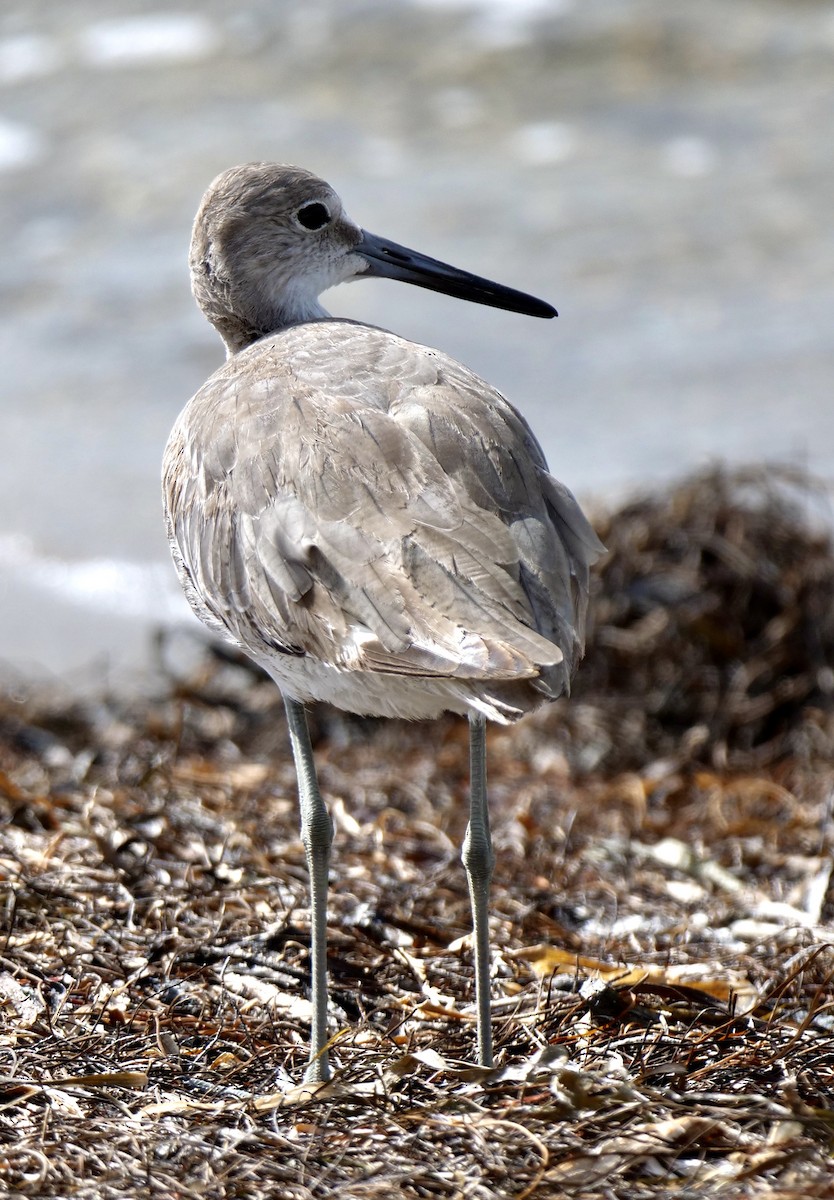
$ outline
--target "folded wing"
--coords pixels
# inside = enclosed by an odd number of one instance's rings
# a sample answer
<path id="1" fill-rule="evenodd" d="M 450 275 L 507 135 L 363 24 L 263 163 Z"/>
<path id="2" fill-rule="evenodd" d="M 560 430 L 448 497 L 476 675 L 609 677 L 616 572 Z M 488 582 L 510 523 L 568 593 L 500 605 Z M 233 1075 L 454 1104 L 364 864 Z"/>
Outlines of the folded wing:
<path id="1" fill-rule="evenodd" d="M 472 679 L 533 679 L 550 696 L 565 689 L 582 648 L 589 565 L 602 548 L 570 493 L 548 474 L 541 450 L 523 419 L 497 392 L 453 360 L 381 330 L 328 320 L 285 331 L 248 349 L 214 375 L 186 408 L 172 435 L 164 462 L 166 505 L 176 561 L 197 615 L 228 633 L 246 649 L 307 655 L 347 670 Z"/>

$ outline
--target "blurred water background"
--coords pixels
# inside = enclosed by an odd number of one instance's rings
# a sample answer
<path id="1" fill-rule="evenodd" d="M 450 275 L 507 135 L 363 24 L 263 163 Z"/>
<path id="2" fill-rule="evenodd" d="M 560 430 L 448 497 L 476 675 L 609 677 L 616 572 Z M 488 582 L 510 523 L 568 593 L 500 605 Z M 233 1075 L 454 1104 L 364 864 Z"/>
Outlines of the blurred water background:
<path id="1" fill-rule="evenodd" d="M 223 358 L 221 344 L 190 298 L 186 257 L 192 216 L 206 184 L 227 165 L 257 158 L 294 162 L 319 172 L 338 189 L 351 215 L 368 229 L 553 301 L 561 317 L 549 324 L 474 307 L 386 281 L 364 282 L 328 294 L 330 311 L 376 323 L 445 349 L 498 385 L 529 416 L 556 474 L 584 499 L 610 499 L 715 459 L 792 461 L 830 477 L 834 463 L 834 234 L 834 5 L 828 0 L 282 0 L 173 0 L 7 0 L 0 10 L 0 202 L 3 220 L 0 435 L 0 659 L 3 675 L 45 673 L 81 687 L 118 683 L 147 664 L 152 627 L 189 619 L 168 559 L 159 500 L 159 463 L 178 409 Z"/>

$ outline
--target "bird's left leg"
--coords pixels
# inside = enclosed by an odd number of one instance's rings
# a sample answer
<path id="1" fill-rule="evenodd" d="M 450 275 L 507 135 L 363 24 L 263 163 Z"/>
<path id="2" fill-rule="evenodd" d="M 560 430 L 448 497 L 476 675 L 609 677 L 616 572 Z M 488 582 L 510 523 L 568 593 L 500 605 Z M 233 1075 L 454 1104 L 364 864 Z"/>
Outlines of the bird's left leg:
<path id="1" fill-rule="evenodd" d="M 494 865 L 494 856 L 490 832 L 486 779 L 486 720 L 481 714 L 474 714 L 469 717 L 470 764 L 470 817 L 463 845 L 461 857 L 467 873 L 473 919 L 478 1045 L 478 1060 L 480 1065 L 490 1068 L 493 1064 L 490 998 L 490 956 L 488 914 L 489 889 Z"/>
<path id="2" fill-rule="evenodd" d="M 284 700 L 296 770 L 301 814 L 301 831 L 310 879 L 311 932 L 312 1020 L 310 1055 L 304 1078 L 306 1083 L 326 1081 L 331 1076 L 327 1053 L 327 995 L 326 930 L 328 875 L 333 829 L 331 818 L 320 795 L 304 706 L 285 695 Z"/>

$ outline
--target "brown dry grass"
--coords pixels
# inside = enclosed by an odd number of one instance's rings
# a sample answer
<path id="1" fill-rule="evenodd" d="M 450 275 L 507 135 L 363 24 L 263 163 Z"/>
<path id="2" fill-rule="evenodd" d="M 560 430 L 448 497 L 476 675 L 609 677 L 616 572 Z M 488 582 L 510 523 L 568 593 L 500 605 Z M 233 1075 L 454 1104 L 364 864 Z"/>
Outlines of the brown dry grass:
<path id="1" fill-rule="evenodd" d="M 420 728 L 316 714 L 316 759 L 337 827 L 329 928 L 336 1080 L 314 1092 L 299 1087 L 307 1039 L 306 885 L 288 750 L 274 688 L 240 664 L 209 656 L 199 677 L 174 680 L 157 700 L 79 702 L 40 692 L 0 700 L 0 878 L 4 907 L 0 968 L 0 1180 L 12 1195 L 112 1200 L 128 1197 L 365 1197 L 802 1198 L 834 1196 L 834 902 L 830 808 L 834 786 L 834 548 L 808 519 L 809 484 L 785 475 L 711 473 L 599 520 L 611 552 L 597 578 L 595 630 L 573 700 L 490 736 L 491 795 L 498 860 L 492 905 L 498 1065 L 491 1073 L 468 1067 L 475 1046 L 466 889 L 457 856 L 465 818 L 466 736 L 461 721 Z"/>

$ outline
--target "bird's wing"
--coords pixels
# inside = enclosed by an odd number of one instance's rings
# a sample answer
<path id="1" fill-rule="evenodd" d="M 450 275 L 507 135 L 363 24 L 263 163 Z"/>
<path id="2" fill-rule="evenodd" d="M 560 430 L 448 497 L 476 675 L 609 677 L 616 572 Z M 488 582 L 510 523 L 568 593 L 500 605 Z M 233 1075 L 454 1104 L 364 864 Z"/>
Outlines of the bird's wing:
<path id="1" fill-rule="evenodd" d="M 453 360 L 380 330 L 332 320 L 285 331 L 234 357 L 198 393 L 175 428 L 166 456 L 166 503 L 174 552 L 200 616 L 227 629 L 245 646 L 307 654 L 347 669 L 472 678 L 528 678 L 561 664 L 566 677 L 581 641 L 589 564 L 599 544 L 570 494 L 547 474 L 542 453 L 523 420 L 495 391 Z"/>

